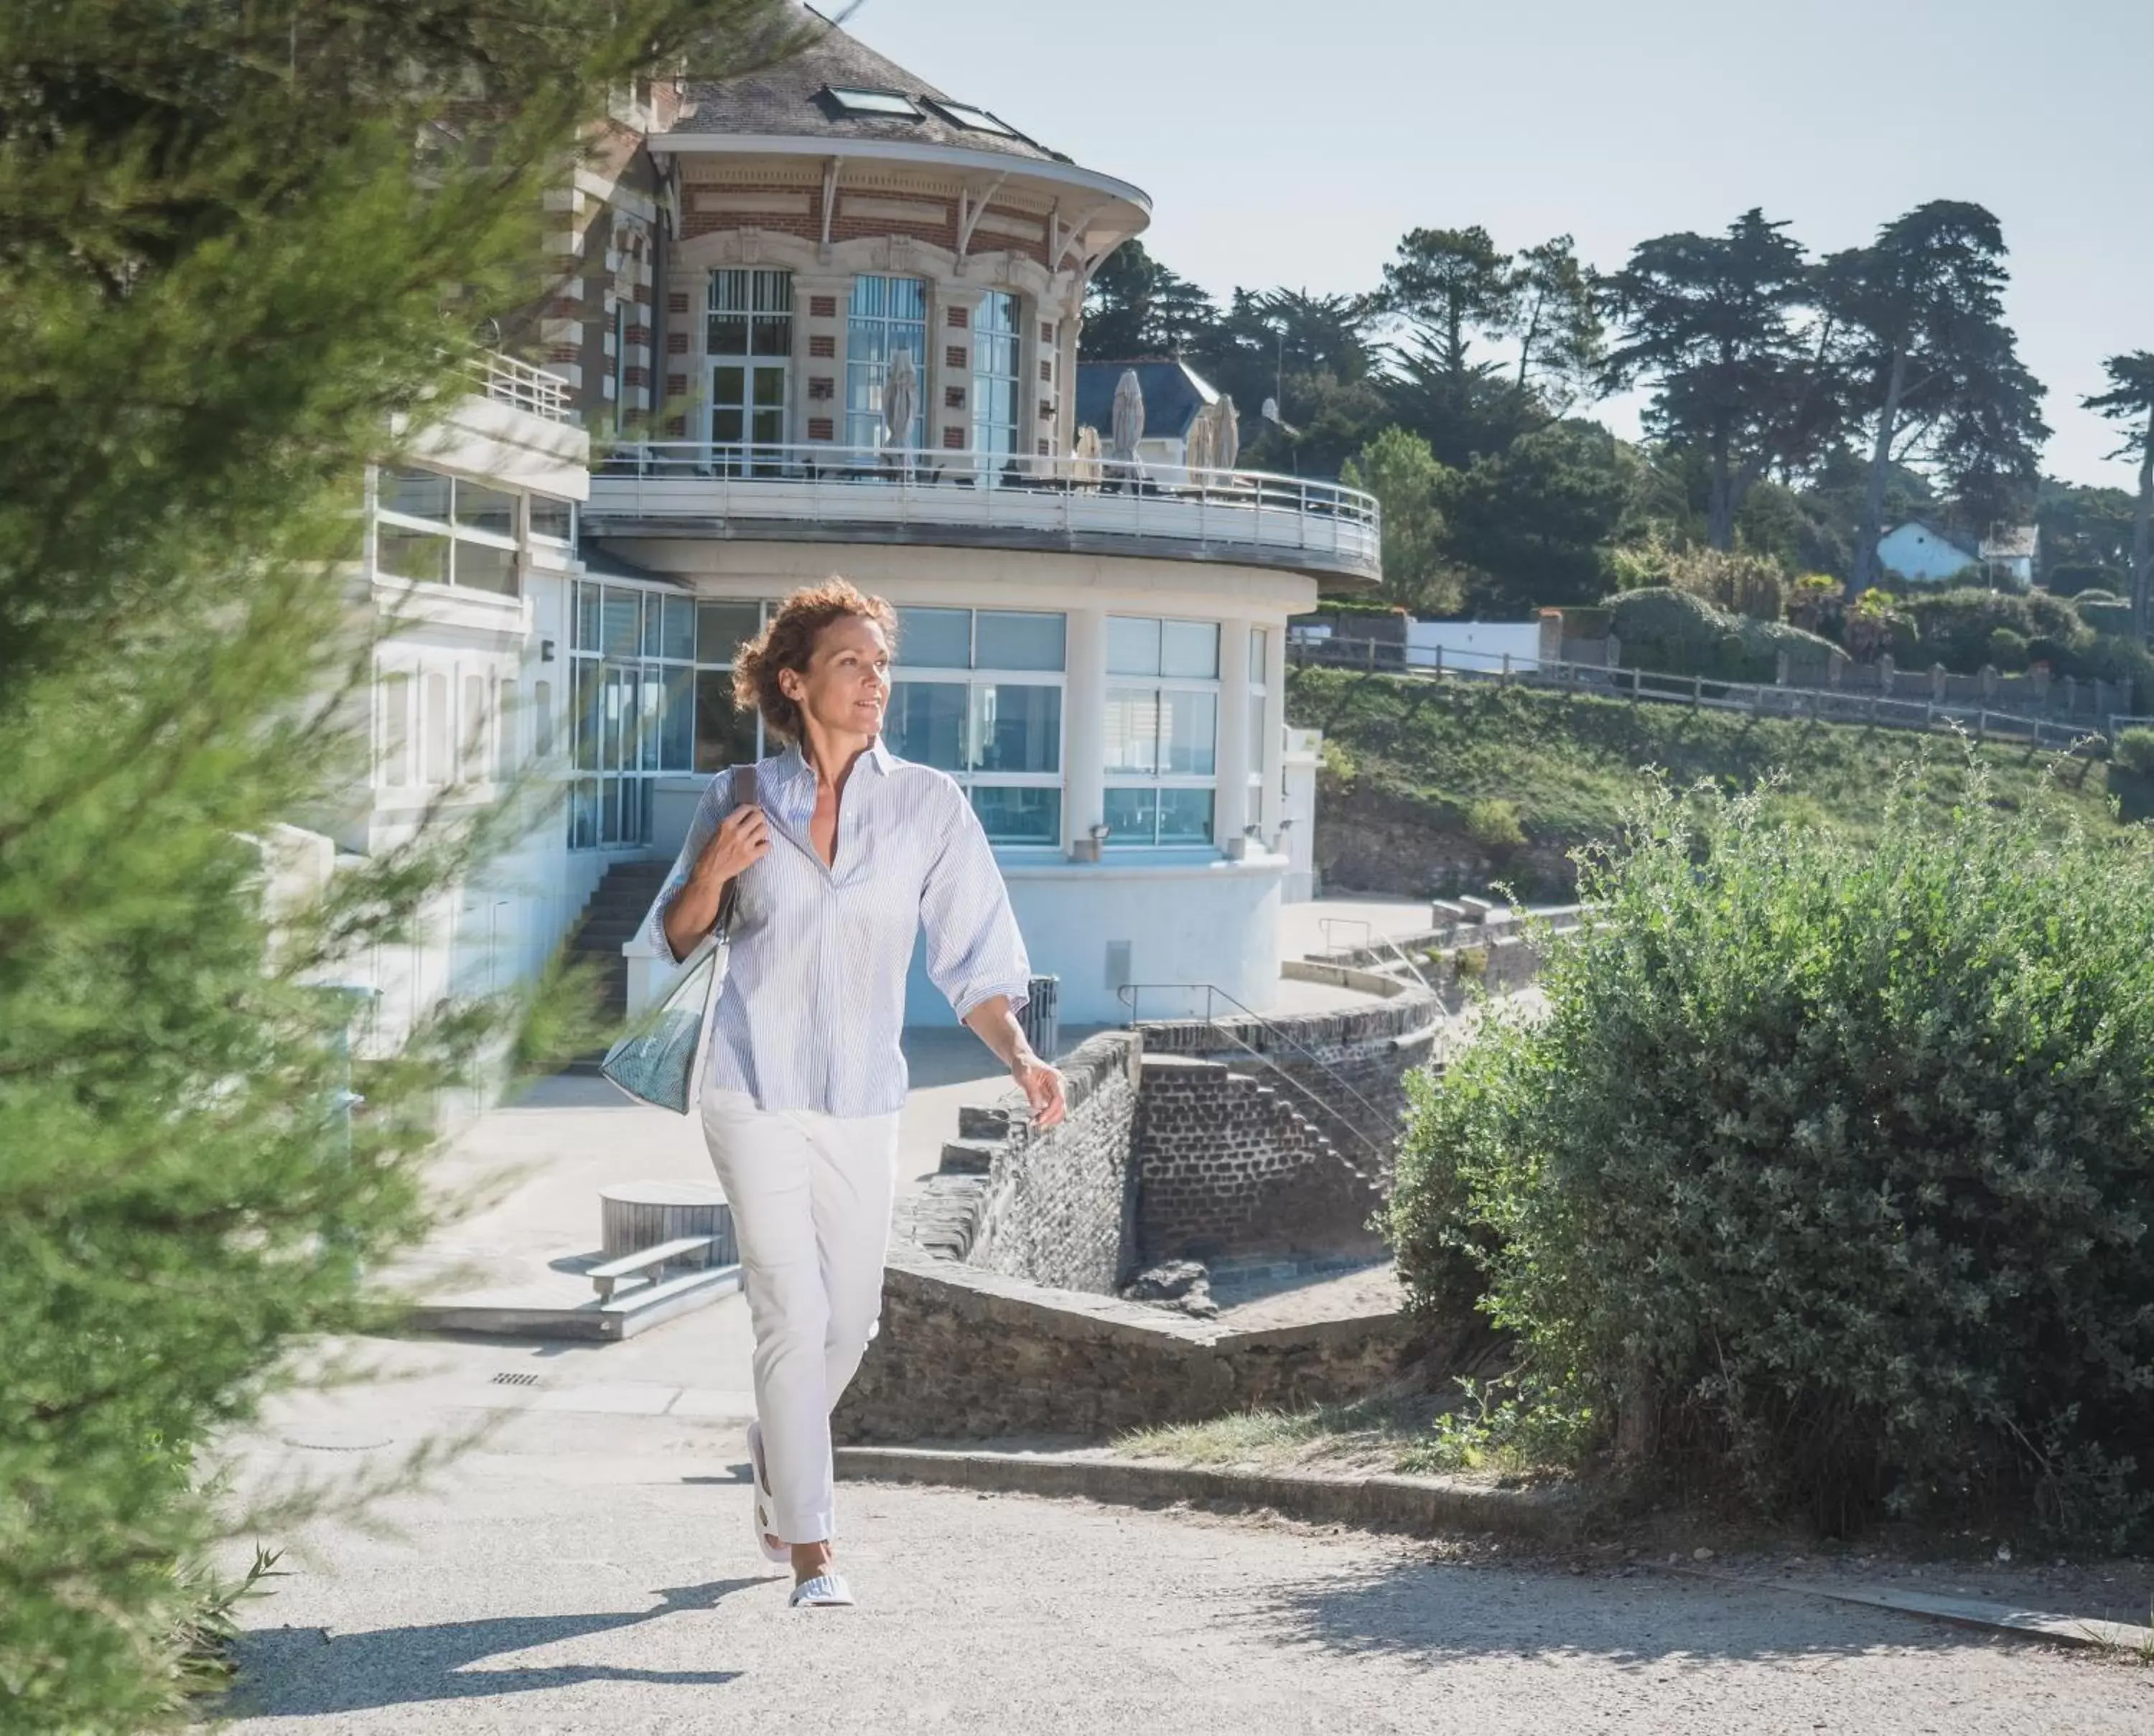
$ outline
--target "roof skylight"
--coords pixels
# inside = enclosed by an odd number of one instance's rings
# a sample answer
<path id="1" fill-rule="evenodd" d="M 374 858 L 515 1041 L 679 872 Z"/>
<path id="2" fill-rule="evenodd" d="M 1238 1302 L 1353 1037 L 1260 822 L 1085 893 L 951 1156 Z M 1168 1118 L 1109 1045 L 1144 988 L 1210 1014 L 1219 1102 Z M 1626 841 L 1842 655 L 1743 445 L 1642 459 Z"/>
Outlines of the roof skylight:
<path id="1" fill-rule="evenodd" d="M 931 105 L 941 115 L 963 128 L 1012 138 L 1019 136 L 1013 129 L 988 111 L 945 100 L 930 98 Z"/>
<path id="2" fill-rule="evenodd" d="M 826 85 L 824 94 L 845 114 L 861 116 L 891 117 L 918 120 L 925 118 L 920 108 L 910 99 L 898 92 Z"/>

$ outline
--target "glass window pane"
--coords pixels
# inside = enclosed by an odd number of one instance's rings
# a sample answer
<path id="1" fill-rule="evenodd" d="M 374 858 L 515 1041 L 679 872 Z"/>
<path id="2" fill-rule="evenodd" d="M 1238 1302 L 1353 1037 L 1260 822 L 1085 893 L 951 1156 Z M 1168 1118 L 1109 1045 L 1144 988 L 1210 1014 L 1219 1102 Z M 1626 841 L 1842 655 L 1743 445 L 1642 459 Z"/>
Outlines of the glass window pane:
<path id="1" fill-rule="evenodd" d="M 1166 774 L 1207 776 L 1215 774 L 1217 699 L 1215 694 L 1170 690 L 1161 695 L 1161 773 Z"/>
<path id="2" fill-rule="evenodd" d="M 696 629 L 695 603 L 692 598 L 669 596 L 661 599 L 659 611 L 661 620 L 657 655 L 671 661 L 694 661 Z"/>
<path id="3" fill-rule="evenodd" d="M 1103 817 L 1110 830 L 1108 846 L 1148 845 L 1153 842 L 1156 826 L 1160 793 L 1155 786 L 1131 789 L 1109 789 L 1105 792 Z"/>
<path id="4" fill-rule="evenodd" d="M 450 539 L 445 535 L 403 530 L 383 523 L 376 528 L 376 571 L 413 581 L 442 584 L 448 582 Z"/>
<path id="5" fill-rule="evenodd" d="M 379 473 L 378 498 L 380 509 L 412 517 L 431 519 L 445 523 L 450 519 L 452 484 L 448 477 L 427 471 L 385 469 Z"/>
<path id="6" fill-rule="evenodd" d="M 1059 614 L 980 612 L 977 618 L 977 645 L 974 667 L 990 670 L 1061 671 L 1065 667 L 1065 617 Z"/>
<path id="7" fill-rule="evenodd" d="M 974 769 L 1015 774 L 1051 774 L 1060 771 L 1060 734 L 1061 689 L 1047 686 L 1003 684 L 976 687 L 972 692 Z"/>
<path id="8" fill-rule="evenodd" d="M 644 592 L 641 598 L 643 605 L 640 653 L 647 659 L 660 656 L 663 636 L 664 597 Z"/>
<path id="9" fill-rule="evenodd" d="M 1262 628 L 1253 628 L 1249 634 L 1248 678 L 1252 685 L 1261 687 L 1266 683 L 1268 664 L 1268 630 Z"/>
<path id="10" fill-rule="evenodd" d="M 963 610 L 928 609 L 900 609 L 896 661 L 903 666 L 964 670 L 971 667 L 971 613 Z"/>
<path id="11" fill-rule="evenodd" d="M 695 655 L 697 661 L 706 664 L 730 665 L 739 646 L 756 638 L 761 631 L 761 604 L 754 602 L 702 602 L 696 604 Z"/>
<path id="12" fill-rule="evenodd" d="M 637 682 L 637 708 L 634 723 L 635 736 L 634 763 L 647 772 L 661 769 L 666 692 L 664 670 L 656 664 L 643 666 Z"/>
<path id="13" fill-rule="evenodd" d="M 575 849 L 594 849 L 598 844 L 598 786 L 595 779 L 577 779 L 572 788 L 569 807 L 569 847 Z"/>
<path id="14" fill-rule="evenodd" d="M 661 730 L 661 768 L 670 773 L 692 770 L 695 743 L 695 717 L 694 671 L 684 666 L 673 666 L 664 671 L 663 712 Z"/>
<path id="15" fill-rule="evenodd" d="M 456 544 L 454 581 L 459 587 L 479 590 L 503 595 L 517 595 L 515 555 L 512 550 L 460 540 Z"/>
<path id="16" fill-rule="evenodd" d="M 731 673 L 721 670 L 698 670 L 695 680 L 693 769 L 698 773 L 715 773 L 732 766 L 753 763 L 758 758 L 757 742 L 758 718 L 753 711 L 738 710 L 734 702 Z"/>
<path id="17" fill-rule="evenodd" d="M 953 773 L 964 769 L 964 741 L 967 717 L 967 689 L 962 684 L 900 681 L 894 684 L 886 722 L 886 743 L 898 757 Z"/>
<path id="18" fill-rule="evenodd" d="M 635 590 L 605 586 L 601 599 L 600 646 L 607 656 L 632 658 L 638 655 L 641 641 L 641 596 Z"/>
<path id="19" fill-rule="evenodd" d="M 1156 689 L 1109 689 L 1105 714 L 1105 769 L 1109 774 L 1152 774 L 1156 771 L 1160 717 L 1159 695 Z"/>
<path id="20" fill-rule="evenodd" d="M 577 650 L 596 651 L 600 642 L 600 613 L 601 587 L 594 584 L 579 582 L 575 588 L 575 605 L 572 645 Z"/>
<path id="21" fill-rule="evenodd" d="M 508 538 L 517 535 L 517 498 L 515 494 L 468 482 L 460 482 L 456 484 L 454 503 L 457 523 Z"/>
<path id="22" fill-rule="evenodd" d="M 574 763 L 580 770 L 597 770 L 600 763 L 600 746 L 604 665 L 595 659 L 578 659 L 574 669 Z"/>
<path id="23" fill-rule="evenodd" d="M 1160 792 L 1158 837 L 1160 843 L 1201 844 L 1212 842 L 1214 794 L 1211 789 L 1166 789 Z"/>
<path id="24" fill-rule="evenodd" d="M 1156 675 L 1160 672 L 1161 622 L 1153 619 L 1110 616 L 1108 622 L 1108 673 L 1120 675 Z"/>
<path id="25" fill-rule="evenodd" d="M 971 791 L 972 804 L 991 843 L 1052 845 L 1060 843 L 1060 791 L 1056 789 L 977 787 Z"/>
<path id="26" fill-rule="evenodd" d="M 1216 679 L 1219 673 L 1219 629 L 1217 624 L 1167 620 L 1163 625 L 1160 671 L 1164 676 L 1189 678 Z"/>
<path id="27" fill-rule="evenodd" d="M 926 283 L 918 278 L 860 275 L 854 279 L 849 307 L 845 393 L 847 444 L 854 447 L 918 448 L 924 444 L 926 375 Z M 901 349 L 911 354 L 920 387 L 911 426 L 885 440 L 882 392 L 891 360 Z"/>
<path id="28" fill-rule="evenodd" d="M 1251 694 L 1248 699 L 1248 747 L 1249 765 L 1252 773 L 1263 773 L 1269 763 L 1268 734 L 1265 724 L 1266 702 L 1263 694 Z"/>
<path id="29" fill-rule="evenodd" d="M 533 536 L 566 542 L 574 540 L 574 506 L 572 503 L 534 494 L 530 499 L 530 530 Z"/>

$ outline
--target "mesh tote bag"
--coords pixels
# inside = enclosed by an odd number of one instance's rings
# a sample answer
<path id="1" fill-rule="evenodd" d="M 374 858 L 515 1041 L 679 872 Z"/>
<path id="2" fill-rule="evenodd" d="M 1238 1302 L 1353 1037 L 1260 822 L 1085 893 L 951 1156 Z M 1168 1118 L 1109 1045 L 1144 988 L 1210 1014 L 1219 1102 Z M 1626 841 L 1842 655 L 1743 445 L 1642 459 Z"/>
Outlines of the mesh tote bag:
<path id="1" fill-rule="evenodd" d="M 728 937 L 737 902 L 739 881 L 738 876 L 725 886 L 713 932 L 692 952 L 683 973 L 656 1010 L 610 1048 L 600 1067 L 604 1077 L 641 1101 L 683 1115 L 688 1113 L 713 1006 L 722 990 L 727 970 Z M 751 766 L 732 771 L 734 809 L 755 803 L 757 771 Z"/>

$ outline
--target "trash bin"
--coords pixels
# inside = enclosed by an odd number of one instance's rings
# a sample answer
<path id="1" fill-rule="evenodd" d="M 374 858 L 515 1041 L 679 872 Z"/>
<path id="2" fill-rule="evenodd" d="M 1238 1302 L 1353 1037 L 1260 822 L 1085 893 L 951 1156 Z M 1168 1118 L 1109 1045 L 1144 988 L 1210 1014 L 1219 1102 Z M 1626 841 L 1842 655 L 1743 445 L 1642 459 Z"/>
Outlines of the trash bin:
<path id="1" fill-rule="evenodd" d="M 1028 1000 L 1019 1019 L 1034 1053 L 1050 1062 L 1059 1057 L 1059 977 L 1049 975 L 1031 977 L 1028 988 Z"/>

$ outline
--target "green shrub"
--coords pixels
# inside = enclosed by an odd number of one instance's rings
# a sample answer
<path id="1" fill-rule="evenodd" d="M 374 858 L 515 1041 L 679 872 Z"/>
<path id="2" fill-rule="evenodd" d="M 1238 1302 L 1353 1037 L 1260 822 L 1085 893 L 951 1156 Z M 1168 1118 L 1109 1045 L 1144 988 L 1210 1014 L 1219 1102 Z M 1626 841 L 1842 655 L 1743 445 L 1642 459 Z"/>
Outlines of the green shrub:
<path id="1" fill-rule="evenodd" d="M 2000 626 L 1992 631 L 1988 639 L 1988 661 L 2002 672 L 2023 671 L 2029 665 L 2030 642 L 2027 636 L 2010 628 Z"/>
<path id="2" fill-rule="evenodd" d="M 1631 591 L 1613 599 L 1609 607 L 1612 630 L 1621 644 L 1625 666 L 1682 675 L 1700 674 L 1717 680 L 1769 682 L 1775 678 L 1780 654 L 1788 653 L 1792 671 L 1821 675 L 1836 651 L 1829 641 L 1786 623 L 1753 620 L 1730 613 L 1689 592 L 1657 587 Z"/>
<path id="3" fill-rule="evenodd" d="M 1904 598 L 1898 606 L 1912 622 L 1921 658 L 1941 663 L 1951 672 L 1973 675 L 1993 658 L 1993 635 L 2001 629 L 2014 633 L 2025 641 L 2049 641 L 2059 657 L 2068 660 L 2090 645 L 2091 637 L 2074 605 L 2064 599 L 2043 593 L 2019 594 L 1963 588 Z M 1896 638 L 1891 647 L 1896 658 L 1907 655 L 1901 641 Z"/>
<path id="4" fill-rule="evenodd" d="M 2132 608 L 2130 602 L 2087 594 L 2076 600 L 2075 605 L 2081 618 L 2087 626 L 2097 634 L 2123 636 L 2133 631 Z"/>
<path id="5" fill-rule="evenodd" d="M 2067 564 L 2049 569 L 2044 575 L 2045 588 L 2054 595 L 2078 599 L 2096 595 L 2114 597 L 2128 581 L 2126 575 L 2107 565 Z"/>
<path id="6" fill-rule="evenodd" d="M 1524 846 L 1528 841 L 1515 802 L 1503 798 L 1483 798 L 1473 800 L 1467 808 L 1463 821 L 1467 835 L 1481 848 L 1501 857 Z"/>
<path id="7" fill-rule="evenodd" d="M 1964 800 L 1935 821 L 1896 785 L 1871 841 L 1770 819 L 1758 799 L 1650 792 L 1633 810 L 1623 848 L 1588 860 L 1580 891 L 1597 912 L 1580 934 L 1551 944 L 1540 1020 L 1491 1019 L 1440 1080 L 1416 1084 L 1388 1226 L 1415 1309 L 1442 1316 L 1474 1299 L 1519 1340 L 1554 1412 L 1595 1417 L 1595 1444 L 1655 1442 L 1660 1468 L 1835 1526 L 1884 1510 L 1940 1517 L 1974 1511 L 2030 1513 L 2058 1531 L 2104 1538 L 2142 1521 L 2154 1483 L 2154 840 L 2092 841 L 2037 808 L 1998 811 L 1976 775 Z"/>
<path id="8" fill-rule="evenodd" d="M 2154 729 L 2141 727 L 2125 729 L 2117 738 L 2112 755 L 2115 763 L 2127 771 L 2140 776 L 2154 776 Z"/>

